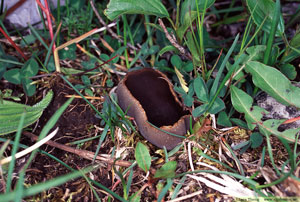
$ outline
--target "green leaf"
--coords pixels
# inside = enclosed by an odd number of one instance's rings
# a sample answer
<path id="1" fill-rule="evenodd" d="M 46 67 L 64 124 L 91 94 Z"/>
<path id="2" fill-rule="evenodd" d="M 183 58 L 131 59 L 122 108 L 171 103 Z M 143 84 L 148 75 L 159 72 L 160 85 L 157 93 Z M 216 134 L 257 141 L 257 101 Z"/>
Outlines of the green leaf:
<path id="1" fill-rule="evenodd" d="M 177 47 L 176 49 L 175 47 L 171 45 L 168 45 L 166 46 L 159 51 L 158 55 L 161 56 L 165 53 L 171 51 L 177 51 Z"/>
<path id="2" fill-rule="evenodd" d="M 27 78 L 35 76 L 38 72 L 39 67 L 38 64 L 35 59 L 31 58 L 32 59 L 28 60 L 22 68 L 21 71 L 21 76 L 23 77 L 27 77 Z"/>
<path id="3" fill-rule="evenodd" d="M 182 67 L 182 62 L 181 58 L 177 55 L 173 55 L 171 58 L 171 64 L 176 67 L 176 68 L 180 70 Z"/>
<path id="4" fill-rule="evenodd" d="M 247 123 L 237 118 L 231 118 L 230 121 L 231 121 L 235 124 L 243 128 L 248 129 Z"/>
<path id="5" fill-rule="evenodd" d="M 197 48 L 197 46 L 192 34 L 191 31 L 188 31 L 186 35 L 187 41 L 186 39 L 186 43 L 190 52 L 191 52 L 193 59 L 196 63 L 199 63 L 200 61 L 199 57 L 200 59 L 201 57 Z"/>
<path id="6" fill-rule="evenodd" d="M 146 172 L 148 172 L 150 168 L 151 162 L 151 156 L 150 156 L 148 148 L 143 144 L 140 142 L 138 142 L 135 151 L 135 158 L 137 162 L 138 166 Z"/>
<path id="7" fill-rule="evenodd" d="M 38 103 L 33 106 L 29 106 L 9 101 L 3 100 L 3 103 L 0 103 L 0 135 L 8 134 L 16 131 L 18 126 L 19 121 L 22 114 L 25 110 L 27 112 L 26 115 L 25 122 L 23 128 L 24 128 L 32 124 L 37 121 L 42 114 L 44 109 L 48 106 L 51 101 L 53 96 L 53 92 L 49 91 L 45 97 Z"/>
<path id="8" fill-rule="evenodd" d="M 253 78 L 252 78 L 255 85 L 260 88 L 274 98 L 279 102 L 285 105 L 291 106 L 300 107 L 300 88 L 292 85 L 289 79 L 284 76 L 281 72 L 274 68 L 255 61 L 251 61 L 246 63 L 246 70 L 250 72 Z"/>
<path id="9" fill-rule="evenodd" d="M 291 64 L 281 64 L 279 68 L 282 73 L 287 77 L 289 78 L 287 79 L 294 80 L 296 78 L 297 74 L 296 68 Z"/>
<path id="10" fill-rule="evenodd" d="M 141 198 L 141 196 L 140 192 L 136 192 L 131 196 L 129 197 L 129 201 L 132 202 L 140 202 Z"/>
<path id="11" fill-rule="evenodd" d="M 239 112 L 245 114 L 245 118 L 249 129 L 252 130 L 255 128 L 257 123 L 260 122 L 263 115 L 263 113 L 268 113 L 265 110 L 256 106 L 252 107 L 253 100 L 251 96 L 234 86 L 231 86 L 231 99 L 233 107 Z"/>
<path id="12" fill-rule="evenodd" d="M 59 58 L 63 60 L 65 59 L 69 59 L 72 60 L 76 59 L 76 44 L 72 44 L 59 51 Z"/>
<path id="13" fill-rule="evenodd" d="M 209 103 L 204 103 L 206 104 L 203 104 L 197 107 L 192 111 L 192 115 L 195 117 L 199 117 L 207 110 L 208 104 Z"/>
<path id="14" fill-rule="evenodd" d="M 197 98 L 203 102 L 209 102 L 209 98 L 208 91 L 206 84 L 203 79 L 203 78 L 199 76 L 194 80 L 193 85 L 194 83 L 194 90 L 197 96 Z"/>
<path id="15" fill-rule="evenodd" d="M 168 162 L 164 164 L 161 168 L 157 170 L 154 176 L 154 178 L 162 178 L 164 179 L 169 178 L 173 178 L 175 176 L 175 172 L 177 164 L 177 162 L 175 161 L 168 161 Z"/>
<path id="16" fill-rule="evenodd" d="M 47 69 L 51 72 L 55 71 L 55 67 L 54 58 L 55 57 L 51 56 L 47 65 Z"/>
<path id="17" fill-rule="evenodd" d="M 238 63 L 235 72 L 236 72 L 239 70 L 237 69 L 243 68 L 248 61 L 263 61 L 263 58 L 266 47 L 265 45 L 255 45 L 257 46 L 252 46 L 246 49 L 246 53 L 242 53 L 241 55 L 236 55 L 234 58 L 235 64 L 234 62 L 234 66 L 237 61 Z M 240 80 L 240 82 L 245 82 L 246 80 L 245 78 L 244 80 L 244 75 L 243 71 L 238 71 L 240 72 L 239 73 L 235 75 L 233 79 L 236 80 Z M 228 62 L 227 61 L 226 68 L 229 70 L 227 71 L 231 71 L 232 65 Z"/>
<path id="18" fill-rule="evenodd" d="M 295 142 L 296 140 L 296 134 L 299 132 L 300 128 L 294 129 L 289 129 L 282 132 L 278 131 L 278 127 L 286 120 L 279 120 L 269 119 L 271 120 L 264 121 L 262 125 L 261 123 L 259 126 L 259 130 L 262 134 L 266 135 L 270 135 L 273 134 L 282 137 L 287 140 L 291 142 Z M 298 140 L 297 143 L 300 144 L 300 140 Z"/>
<path id="19" fill-rule="evenodd" d="M 17 85 L 21 83 L 21 78 L 20 69 L 16 68 L 12 69 L 11 69 L 5 72 L 4 75 L 4 79 L 5 79 L 11 83 L 16 84 L 17 84 Z"/>
<path id="20" fill-rule="evenodd" d="M 90 86 L 91 84 L 91 82 L 88 76 L 84 75 L 80 77 L 82 78 L 81 79 L 84 85 L 86 86 Z"/>
<path id="21" fill-rule="evenodd" d="M 84 90 L 85 94 L 85 95 L 92 96 L 90 97 L 94 96 L 93 91 L 90 89 L 86 89 Z"/>
<path id="22" fill-rule="evenodd" d="M 190 13 L 190 11 L 197 11 L 197 7 L 196 2 L 195 0 L 186 0 L 182 3 L 180 11 L 180 20 L 181 24 L 184 24 L 184 18 L 185 18 L 187 13 Z M 198 0 L 198 8 L 200 13 L 203 13 L 205 8 L 205 10 L 212 6 L 214 4 L 215 0 Z M 205 6 L 206 3 L 206 8 Z"/>
<path id="23" fill-rule="evenodd" d="M 192 61 L 189 61 L 185 63 L 183 67 L 183 69 L 185 72 L 189 72 L 193 71 L 194 67 Z"/>
<path id="24" fill-rule="evenodd" d="M 136 14 L 153 15 L 161 18 L 168 17 L 169 17 L 168 11 L 167 10 L 160 0 L 142 0 L 144 1 L 138 0 L 110 0 L 109 4 L 107 5 L 107 9 L 105 9 L 104 13 L 110 20 L 114 20 L 115 19 L 121 15 L 128 14 Z"/>
<path id="25" fill-rule="evenodd" d="M 195 11 L 190 11 L 192 12 L 188 12 L 184 14 L 184 18 L 182 23 L 180 27 L 176 30 L 177 35 L 180 41 L 182 41 L 183 38 L 185 33 L 186 33 L 187 29 L 191 26 L 193 21 L 197 18 L 197 12 Z"/>
<path id="26" fill-rule="evenodd" d="M 232 125 L 232 124 L 228 116 L 225 111 L 221 111 L 218 115 L 217 122 L 217 124 L 223 126 L 227 127 L 231 127 Z"/>
<path id="27" fill-rule="evenodd" d="M 234 86 L 231 86 L 231 98 L 233 106 L 238 112 L 243 113 L 245 114 L 245 118 L 247 122 L 248 126 L 248 128 L 252 130 L 254 129 L 256 125 L 259 127 L 259 131 L 263 134 L 265 135 L 269 135 L 273 134 L 274 135 L 279 136 L 289 141 L 294 142 L 296 141 L 296 135 L 299 131 L 300 129 L 292 129 L 286 130 L 282 132 L 278 131 L 278 127 L 286 120 L 276 120 L 272 119 L 262 122 L 262 120 L 261 119 L 264 113 L 267 113 L 267 111 L 261 108 L 256 106 L 252 106 L 253 100 L 250 96 L 241 90 Z M 300 140 L 297 140 L 297 143 L 300 144 Z"/>
<path id="28" fill-rule="evenodd" d="M 252 133 L 250 137 L 251 147 L 252 148 L 254 149 L 258 147 L 262 144 L 263 140 L 263 138 L 261 134 L 257 132 L 253 133 Z"/>
<path id="29" fill-rule="evenodd" d="M 285 52 L 282 57 L 281 62 L 284 63 L 288 63 L 292 61 L 300 56 L 300 34 L 299 29 L 298 31 L 294 36 L 289 43 L 290 45 L 291 46 L 287 47 Z"/>
<path id="30" fill-rule="evenodd" d="M 23 87 L 23 88 L 26 94 L 26 95 L 31 96 L 33 96 L 36 90 L 36 85 L 32 84 L 33 81 L 27 78 L 23 78 L 21 79 Z"/>
<path id="31" fill-rule="evenodd" d="M 247 54 L 248 52 L 249 57 L 245 59 L 244 63 L 246 63 L 248 61 L 263 61 L 264 51 L 265 53 L 266 47 L 265 45 L 255 45 L 257 46 L 252 46 L 246 49 Z"/>
<path id="32" fill-rule="evenodd" d="M 188 88 L 188 93 L 185 92 L 182 87 L 175 86 L 174 89 L 177 93 L 179 93 L 182 98 L 183 98 L 184 102 L 185 105 L 189 107 L 191 107 L 193 105 L 194 99 L 193 97 L 194 91 L 192 84 L 190 84 Z"/>
<path id="33" fill-rule="evenodd" d="M 257 26 L 260 26 L 263 22 L 265 18 L 267 18 L 266 19 L 262 27 L 262 28 L 265 32 L 270 33 L 272 22 L 274 17 L 275 3 L 273 0 L 247 0 L 246 2 L 252 18 Z M 276 36 L 281 36 L 284 32 L 284 23 L 283 18 L 281 13 L 279 17 L 279 22 L 277 26 L 276 32 Z"/>
<path id="34" fill-rule="evenodd" d="M 217 96 L 214 102 L 209 110 L 209 113 L 212 114 L 216 114 L 221 111 L 225 108 L 225 105 L 222 99 L 218 97 Z"/>
<path id="35" fill-rule="evenodd" d="M 91 69 L 95 67 L 96 59 L 94 58 L 89 59 L 91 60 L 86 61 L 82 61 L 81 64 L 82 65 L 84 69 Z M 100 56 L 101 58 L 103 54 L 101 54 Z"/>
<path id="36" fill-rule="evenodd" d="M 149 49 L 149 55 L 151 55 L 155 54 L 159 51 L 160 47 L 157 45 L 152 45 Z"/>

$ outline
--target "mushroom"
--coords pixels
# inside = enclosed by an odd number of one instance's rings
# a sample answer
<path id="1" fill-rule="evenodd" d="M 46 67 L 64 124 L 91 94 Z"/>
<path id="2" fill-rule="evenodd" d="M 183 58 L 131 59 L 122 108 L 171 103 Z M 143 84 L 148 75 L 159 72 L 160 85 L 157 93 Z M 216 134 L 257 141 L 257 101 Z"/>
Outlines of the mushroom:
<path id="1" fill-rule="evenodd" d="M 127 74 L 123 80 L 119 83 L 116 91 L 118 98 L 118 102 L 121 108 L 125 111 L 127 110 L 127 115 L 133 117 L 142 136 L 150 142 L 160 148 L 166 147 L 167 150 L 171 150 L 182 141 L 183 138 L 177 137 L 164 132 L 165 131 L 181 136 L 184 136 L 189 128 L 190 116 L 188 112 L 184 110 L 182 105 L 174 91 L 171 83 L 165 75 L 159 71 L 149 68 L 144 68 L 144 69 L 133 71 Z"/>

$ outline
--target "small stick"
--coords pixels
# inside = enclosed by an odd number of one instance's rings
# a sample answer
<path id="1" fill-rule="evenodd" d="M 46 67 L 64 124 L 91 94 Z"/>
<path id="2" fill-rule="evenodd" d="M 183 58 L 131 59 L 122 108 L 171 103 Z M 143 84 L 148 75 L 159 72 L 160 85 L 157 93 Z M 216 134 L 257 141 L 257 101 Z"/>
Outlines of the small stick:
<path id="1" fill-rule="evenodd" d="M 53 141 L 50 140 L 45 143 L 46 144 L 51 146 L 77 155 L 88 160 L 93 160 L 95 154 L 96 153 L 85 150 L 78 149 L 61 144 L 57 143 Z M 127 161 L 121 160 L 119 160 L 115 161 L 115 159 L 103 157 L 98 155 L 97 157 L 96 155 L 96 160 L 104 162 L 112 165 L 114 164 L 120 166 L 128 167 L 132 165 L 133 164 Z M 38 140 L 38 136 L 26 131 L 23 131 L 23 134 L 32 139 L 35 141 Z"/>
<path id="2" fill-rule="evenodd" d="M 87 96 L 83 96 L 87 99 L 90 99 L 104 101 L 104 98 L 103 97 L 99 97 Z M 83 98 L 81 96 L 77 95 L 65 95 L 65 97 L 70 98 L 72 97 L 77 98 Z"/>
<path id="3" fill-rule="evenodd" d="M 104 20 L 102 18 L 99 14 L 92 0 L 90 0 L 90 3 L 93 10 L 96 16 L 102 25 L 106 27 L 108 31 L 112 36 L 114 38 L 118 40 L 122 43 L 125 42 L 115 33 L 114 33 L 112 29 L 108 27 Z M 137 50 L 139 49 L 129 43 L 127 43 L 127 46 L 135 50 Z"/>
<path id="4" fill-rule="evenodd" d="M 189 55 L 191 54 L 187 54 L 184 48 L 185 47 L 183 47 L 180 45 L 178 43 L 174 35 L 172 35 L 174 34 L 170 35 L 165 26 L 162 20 L 159 18 L 158 20 L 160 25 L 164 31 L 165 34 L 167 38 L 173 46 L 179 50 L 182 55 L 186 56 L 190 59 L 191 59 L 193 58 Z"/>

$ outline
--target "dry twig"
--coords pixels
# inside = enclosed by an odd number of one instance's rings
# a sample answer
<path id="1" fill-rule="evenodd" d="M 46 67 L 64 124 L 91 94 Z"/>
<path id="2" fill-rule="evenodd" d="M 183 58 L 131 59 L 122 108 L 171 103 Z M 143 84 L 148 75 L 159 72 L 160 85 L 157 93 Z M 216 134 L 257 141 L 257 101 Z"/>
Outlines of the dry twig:
<path id="1" fill-rule="evenodd" d="M 125 42 L 115 33 L 114 33 L 112 29 L 107 26 L 107 25 L 100 15 L 95 7 L 95 6 L 92 0 L 90 0 L 90 3 L 93 10 L 100 23 L 107 28 L 108 32 L 110 33 L 112 37 L 118 40 L 122 43 Z M 129 43 L 127 43 L 127 46 L 131 48 L 132 49 L 137 50 L 139 49 Z"/>
<path id="2" fill-rule="evenodd" d="M 158 20 L 160 25 L 162 28 L 167 38 L 173 46 L 179 50 L 182 55 L 187 57 L 192 60 L 192 58 L 190 54 L 186 52 L 186 50 L 180 45 L 178 43 L 174 35 L 172 34 L 171 36 L 170 34 L 167 30 L 162 20 L 159 18 Z"/>
<path id="3" fill-rule="evenodd" d="M 50 140 L 45 143 L 46 144 L 51 146 L 77 155 L 88 160 L 93 160 L 95 153 L 90 151 L 73 148 L 68 146 L 57 143 L 53 141 Z M 114 159 L 105 157 L 98 155 L 97 157 L 96 155 L 96 160 L 103 162 L 108 164 L 121 166 L 128 167 L 132 165 L 133 164 L 127 161 L 121 160 L 114 161 L 116 160 Z M 24 131 L 23 134 L 32 139 L 35 141 L 38 139 L 38 136 L 26 131 Z"/>

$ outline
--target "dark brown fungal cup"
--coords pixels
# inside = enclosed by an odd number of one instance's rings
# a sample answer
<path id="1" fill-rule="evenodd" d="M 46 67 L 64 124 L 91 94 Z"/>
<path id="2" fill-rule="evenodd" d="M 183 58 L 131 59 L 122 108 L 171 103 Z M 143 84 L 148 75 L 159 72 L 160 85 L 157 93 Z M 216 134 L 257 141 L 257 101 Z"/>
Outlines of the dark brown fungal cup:
<path id="1" fill-rule="evenodd" d="M 165 146 L 168 150 L 172 149 L 182 141 L 182 138 L 176 137 L 168 134 L 152 126 L 149 122 L 161 129 L 177 135 L 184 136 L 189 128 L 189 118 L 190 116 L 187 111 L 184 111 L 182 105 L 178 99 L 172 87 L 172 85 L 166 76 L 159 71 L 149 68 L 145 68 L 140 70 L 129 72 L 119 84 L 116 91 L 118 98 L 119 105 L 124 111 L 128 110 L 127 115 L 133 117 L 141 134 L 151 143 L 161 148 Z"/>

